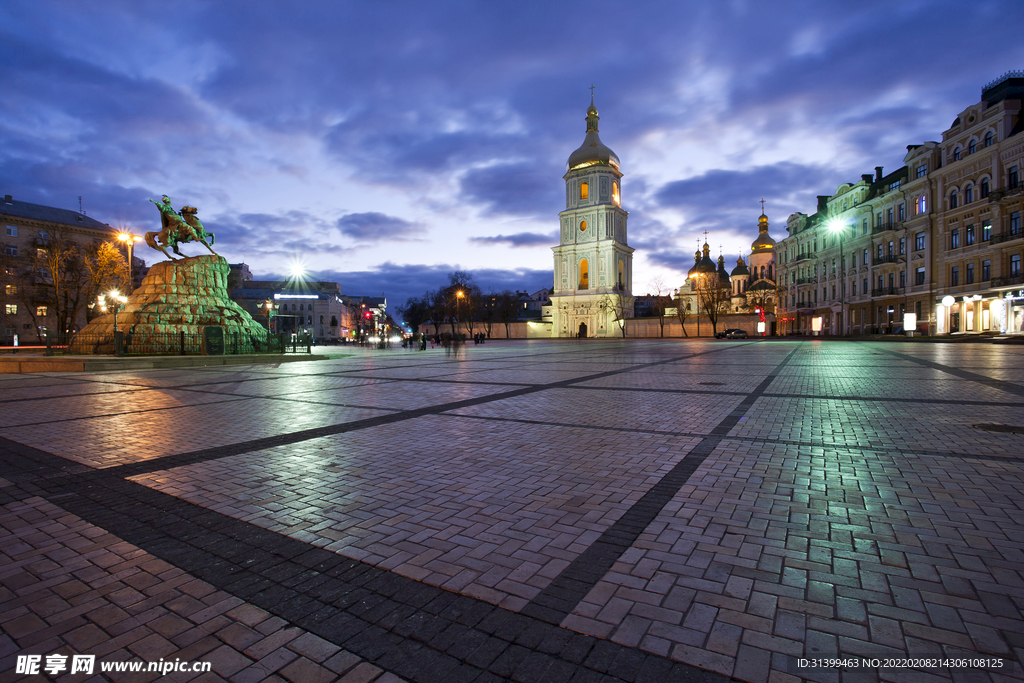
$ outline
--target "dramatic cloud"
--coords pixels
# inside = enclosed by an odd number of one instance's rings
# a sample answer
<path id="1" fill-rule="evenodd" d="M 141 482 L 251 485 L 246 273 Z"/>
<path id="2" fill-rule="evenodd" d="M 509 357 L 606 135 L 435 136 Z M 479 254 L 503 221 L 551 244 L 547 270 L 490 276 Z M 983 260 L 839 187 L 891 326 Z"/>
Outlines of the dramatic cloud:
<path id="1" fill-rule="evenodd" d="M 501 235 L 482 237 L 473 237 L 469 239 L 473 242 L 496 245 L 503 244 L 515 247 L 556 246 L 558 241 L 558 233 L 555 231 L 548 234 L 544 234 L 528 232 L 506 235 Z"/>
<path id="2" fill-rule="evenodd" d="M 488 215 L 533 216 L 550 219 L 560 210 L 564 208 L 564 190 L 552 179 L 557 178 L 560 169 L 556 166 L 538 168 L 537 163 L 517 163 L 496 165 L 467 172 L 460 182 L 460 199 L 470 203 L 481 203 Z"/>
<path id="3" fill-rule="evenodd" d="M 1024 63 L 1024 4 L 1010 0 L 977 0 L 967 12 L 959 1 L 755 2 L 627 4 L 596 0 L 583 12 L 572 4 L 348 3 L 221 2 L 176 4 L 171 12 L 156 2 L 69 3 L 58 0 L 14 0 L 0 4 L 0 38 L 5 46 L 4 97 L 0 99 L 0 190 L 23 200 L 77 210 L 79 195 L 90 217 L 138 232 L 153 230 L 159 217 L 146 200 L 167 192 L 177 202 L 198 206 L 229 261 L 247 261 L 256 273 L 284 272 L 293 258 L 369 291 L 388 288 L 387 278 L 413 277 L 392 264 L 419 263 L 425 277 L 449 263 L 524 280 L 551 267 L 543 248 L 564 204 L 563 163 L 584 138 L 584 115 L 593 82 L 602 138 L 624 162 L 623 198 L 636 257 L 635 282 L 649 282 L 654 272 L 687 270 L 693 243 L 707 229 L 728 254 L 750 244 L 763 196 L 776 235 L 789 212 L 814 210 L 815 197 L 882 164 L 888 171 L 901 165 L 906 145 L 938 138 L 959 112 L 976 101 L 982 84 Z"/>
<path id="4" fill-rule="evenodd" d="M 377 241 L 407 238 L 415 234 L 418 230 L 418 226 L 403 219 L 377 212 L 366 212 L 364 213 L 350 213 L 338 219 L 336 224 L 342 234 L 364 241 Z"/>

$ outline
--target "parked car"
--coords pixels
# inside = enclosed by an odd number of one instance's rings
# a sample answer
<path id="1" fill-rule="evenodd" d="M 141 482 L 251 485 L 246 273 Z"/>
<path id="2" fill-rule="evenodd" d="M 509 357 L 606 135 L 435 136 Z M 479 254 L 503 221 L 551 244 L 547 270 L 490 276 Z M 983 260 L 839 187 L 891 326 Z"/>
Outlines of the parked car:
<path id="1" fill-rule="evenodd" d="M 731 339 L 744 338 L 748 338 L 748 333 L 742 329 L 736 328 L 728 328 L 716 334 L 715 337 L 719 339 L 726 338 Z"/>

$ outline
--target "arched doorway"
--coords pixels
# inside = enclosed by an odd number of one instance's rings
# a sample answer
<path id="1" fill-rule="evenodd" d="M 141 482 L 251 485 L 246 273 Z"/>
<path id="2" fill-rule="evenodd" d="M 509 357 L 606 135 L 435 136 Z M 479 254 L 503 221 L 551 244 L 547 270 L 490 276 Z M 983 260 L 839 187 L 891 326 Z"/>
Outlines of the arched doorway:
<path id="1" fill-rule="evenodd" d="M 578 337 L 581 338 L 587 338 L 587 326 L 585 322 L 581 322 L 579 326 Z"/>

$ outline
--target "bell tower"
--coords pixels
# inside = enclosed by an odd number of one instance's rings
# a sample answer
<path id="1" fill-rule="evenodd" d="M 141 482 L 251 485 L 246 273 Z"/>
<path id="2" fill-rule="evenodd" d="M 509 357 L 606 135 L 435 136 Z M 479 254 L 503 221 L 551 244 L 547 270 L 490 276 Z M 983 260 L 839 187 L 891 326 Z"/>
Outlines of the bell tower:
<path id="1" fill-rule="evenodd" d="M 586 132 L 583 144 L 569 156 L 564 177 L 566 188 L 566 207 L 560 214 L 560 245 L 554 248 L 554 291 L 552 295 L 552 337 L 590 336 L 608 337 L 621 336 L 622 320 L 633 316 L 632 277 L 632 249 L 627 242 L 627 212 L 621 208 L 621 174 L 618 156 L 600 140 L 598 126 L 599 116 L 592 98 L 586 117 Z"/>

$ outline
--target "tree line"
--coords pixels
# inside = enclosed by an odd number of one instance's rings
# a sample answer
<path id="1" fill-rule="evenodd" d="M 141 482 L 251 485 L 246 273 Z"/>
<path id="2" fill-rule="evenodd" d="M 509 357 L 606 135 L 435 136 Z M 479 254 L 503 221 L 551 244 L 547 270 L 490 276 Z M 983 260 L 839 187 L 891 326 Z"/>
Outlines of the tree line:
<path id="1" fill-rule="evenodd" d="M 471 274 L 465 271 L 456 271 L 448 274 L 448 283 L 434 290 L 429 290 L 420 297 L 411 297 L 397 310 L 414 333 L 422 326 L 425 334 L 432 325 L 434 335 L 440 334 L 446 326 L 454 336 L 463 332 L 468 336 L 472 335 L 474 327 L 481 329 L 490 337 L 494 325 L 505 324 L 506 337 L 511 337 L 510 324 L 518 318 L 520 308 L 519 295 L 511 290 L 483 293 Z"/>

